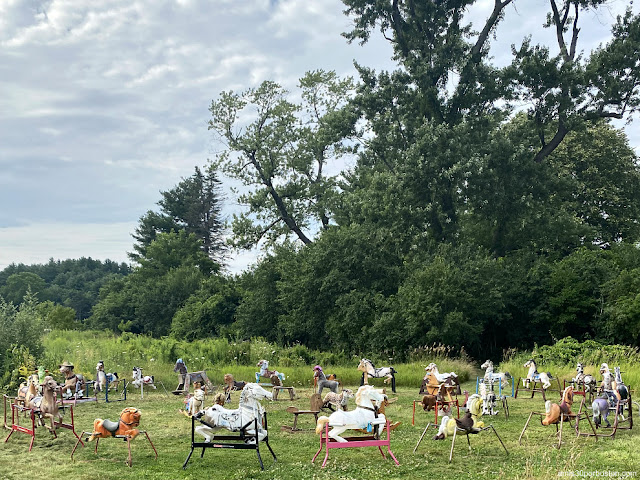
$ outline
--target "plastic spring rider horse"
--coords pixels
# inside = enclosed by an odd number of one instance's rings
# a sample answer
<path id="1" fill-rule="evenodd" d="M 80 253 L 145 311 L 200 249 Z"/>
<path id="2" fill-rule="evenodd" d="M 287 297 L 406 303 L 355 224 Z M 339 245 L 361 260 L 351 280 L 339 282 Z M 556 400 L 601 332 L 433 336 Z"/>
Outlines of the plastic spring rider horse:
<path id="1" fill-rule="evenodd" d="M 269 370 L 268 368 L 269 364 L 267 360 L 261 359 L 257 364 L 261 371 L 255 373 L 256 379 L 256 383 L 259 383 L 261 377 L 270 379 L 271 383 L 276 386 L 281 386 L 283 381 L 285 380 L 285 375 L 277 370 Z"/>
<path id="2" fill-rule="evenodd" d="M 359 388 L 356 394 L 355 399 L 357 407 L 352 411 L 344 411 L 340 410 L 333 413 L 328 417 L 323 415 L 317 420 L 316 433 L 320 435 L 327 423 L 333 427 L 328 434 L 332 439 L 343 443 L 348 441 L 339 435 L 349 429 L 365 429 L 368 431 L 376 430 L 376 435 L 380 434 L 386 422 L 386 417 L 382 414 L 378 414 L 377 410 L 372 402 L 382 403 L 386 397 L 382 392 L 369 385 L 364 385 Z"/>
<path id="3" fill-rule="evenodd" d="M 246 433 L 251 434 L 255 434 L 254 426 L 251 422 L 257 418 L 258 420 L 258 437 L 259 441 L 263 440 L 267 435 L 267 431 L 262 428 L 262 420 L 264 413 L 264 409 L 258 401 L 265 398 L 272 399 L 272 393 L 267 391 L 256 383 L 248 383 L 241 392 L 239 403 L 239 408 L 234 410 L 230 410 L 218 405 L 214 405 L 195 415 L 195 418 L 199 420 L 202 424 L 195 428 L 195 432 L 200 434 L 205 438 L 205 442 L 211 442 L 216 431 L 221 428 L 225 428 L 233 432 L 237 431 L 246 426 Z"/>
<path id="4" fill-rule="evenodd" d="M 507 454 L 509 453 L 493 425 L 486 426 L 482 420 L 482 400 L 479 394 L 472 394 L 467 401 L 467 412 L 462 419 L 451 418 L 444 416 L 438 430 L 438 434 L 432 439 L 437 440 L 442 440 L 452 435 L 452 443 L 450 451 L 449 462 L 453 461 L 452 460 L 456 437 L 456 435 L 466 435 L 470 452 L 471 448 L 469 437 L 470 434 L 478 434 L 487 430 L 492 430 Z M 432 424 L 429 423 L 423 432 L 414 449 L 415 453 L 427 431 Z"/>
<path id="5" fill-rule="evenodd" d="M 363 372 L 362 377 L 361 385 L 368 385 L 368 378 L 385 378 L 384 383 L 391 383 L 393 393 L 396 393 L 395 373 L 397 373 L 393 367 L 386 367 L 376 368 L 372 361 L 362 357 L 357 368 L 359 371 Z"/>

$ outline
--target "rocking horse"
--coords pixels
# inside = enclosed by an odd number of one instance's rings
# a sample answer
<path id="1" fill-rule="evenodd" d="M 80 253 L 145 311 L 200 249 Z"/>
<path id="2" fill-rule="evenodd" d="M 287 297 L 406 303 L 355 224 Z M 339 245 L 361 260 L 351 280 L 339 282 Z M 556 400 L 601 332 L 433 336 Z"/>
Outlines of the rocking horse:
<path id="1" fill-rule="evenodd" d="M 578 361 L 576 368 L 577 375 L 572 379 L 570 383 L 574 385 L 574 394 L 577 394 L 585 396 L 587 395 L 591 398 L 595 392 L 597 388 L 597 381 L 595 377 L 584 373 L 584 365 Z"/>
<path id="2" fill-rule="evenodd" d="M 31 400 L 38 395 L 38 387 L 40 383 L 38 374 L 32 374 L 27 377 L 27 381 L 20 386 L 15 401 L 18 405 L 27 406 Z"/>
<path id="3" fill-rule="evenodd" d="M 511 382 L 511 396 L 514 396 L 515 387 L 512 376 L 509 372 L 494 372 L 494 365 L 492 361 L 488 360 L 481 365 L 481 368 L 486 369 L 483 377 L 477 377 L 476 386 L 476 393 L 479 393 L 479 385 L 483 380 L 485 384 L 490 385 L 492 390 L 494 385 L 498 383 L 498 395 L 503 396 L 503 389 L 506 389 Z"/>
<path id="4" fill-rule="evenodd" d="M 629 388 L 623 383 L 619 366 L 615 368 L 615 379 L 613 379 L 607 364 L 603 363 L 600 370 L 603 375 L 602 390 L 602 395 L 594 400 L 592 404 L 592 409 L 593 421 L 597 428 L 601 428 L 603 420 L 606 424 L 606 427 L 612 429 L 610 434 L 597 434 L 596 437 L 614 437 L 618 429 L 632 429 L 633 425 L 632 406 L 631 394 Z M 608 417 L 611 412 L 614 412 L 614 420 L 613 427 L 610 423 Z M 579 435 L 592 436 L 589 432 L 580 432 Z M 625 407 L 627 407 L 627 415 L 625 419 Z"/>
<path id="5" fill-rule="evenodd" d="M 94 383 L 94 391 L 99 392 L 106 390 L 107 380 L 106 374 L 104 368 L 104 363 L 102 360 L 97 363 L 96 368 L 96 379 Z"/>
<path id="6" fill-rule="evenodd" d="M 186 408 L 179 411 L 189 418 L 201 412 L 204 408 L 205 392 L 203 388 L 196 388 L 193 394 L 185 400 L 186 404 Z"/>
<path id="7" fill-rule="evenodd" d="M 226 402 L 231 402 L 231 391 L 241 391 L 247 384 L 247 382 L 241 381 L 235 381 L 232 374 L 225 374 L 223 378 L 224 378 L 224 391 Z"/>
<path id="8" fill-rule="evenodd" d="M 268 441 L 268 431 L 266 417 L 266 413 L 259 400 L 272 398 L 272 393 L 267 391 L 256 383 L 248 383 L 243 389 L 240 397 L 238 409 L 230 410 L 218 405 L 214 405 L 192 416 L 191 450 L 183 465 L 185 470 L 195 448 L 203 448 L 201 457 L 207 448 L 255 449 L 262 469 L 264 468 L 259 449 L 259 443 L 264 441 L 276 462 L 276 457 Z M 240 434 L 233 436 L 216 434 L 219 429 L 226 429 Z M 204 437 L 204 442 L 195 442 L 195 432 Z M 195 426 L 197 420 L 201 425 Z"/>
<path id="9" fill-rule="evenodd" d="M 579 413 L 573 413 L 571 409 L 573 404 L 574 394 L 573 386 L 570 385 L 564 389 L 560 403 L 552 403 L 549 399 L 545 403 L 545 413 L 531 412 L 526 422 L 519 438 L 519 444 L 522 444 L 522 438 L 529 425 L 532 416 L 536 415 L 540 417 L 540 421 L 543 426 L 555 425 L 558 438 L 558 442 L 555 448 L 560 448 L 562 444 L 562 436 L 564 423 L 572 420 L 576 420 L 576 435 L 578 435 L 579 429 L 579 422 L 581 418 L 586 418 L 595 434 L 595 430 L 588 415 L 582 413 L 582 408 L 585 400 L 583 396 L 580 408 Z"/>
<path id="10" fill-rule="evenodd" d="M 285 380 L 285 375 L 277 370 L 268 370 L 269 362 L 263 359 L 258 362 L 256 366 L 260 368 L 260 372 L 255 372 L 256 383 L 259 383 L 262 377 L 270 379 L 272 385 L 277 386 L 282 386 L 282 382 Z"/>
<path id="11" fill-rule="evenodd" d="M 83 375 L 74 373 L 74 366 L 66 361 L 59 365 L 59 370 L 65 377 L 65 382 L 62 388 L 62 395 L 65 399 L 81 397 L 83 396 L 83 392 L 85 385 L 85 379 Z"/>
<path id="12" fill-rule="evenodd" d="M 314 367 L 314 378 L 318 387 L 318 391 L 317 393 L 321 395 L 324 388 L 328 388 L 332 393 L 336 394 L 338 393 L 339 383 L 334 380 L 328 380 L 319 364 Z"/>
<path id="13" fill-rule="evenodd" d="M 361 385 L 368 385 L 368 378 L 385 378 L 384 383 L 391 383 L 392 392 L 396 394 L 396 388 L 395 373 L 397 373 L 393 367 L 386 367 L 376 368 L 372 361 L 363 357 L 359 363 L 357 369 L 362 372 Z"/>
<path id="14" fill-rule="evenodd" d="M 322 408 L 331 410 L 332 412 L 339 410 L 347 411 L 347 406 L 349 398 L 354 398 L 354 394 L 352 390 L 348 389 L 344 389 L 339 395 L 333 391 L 326 394 L 322 401 Z"/>
<path id="15" fill-rule="evenodd" d="M 432 440 L 443 440 L 452 435 L 452 442 L 449 459 L 451 464 L 456 438 L 459 434 L 466 435 L 469 449 L 471 451 L 469 434 L 478 434 L 484 431 L 492 430 L 507 454 L 509 453 L 493 425 L 485 426 L 482 416 L 482 400 L 479 394 L 473 394 L 467 400 L 467 412 L 462 419 L 452 418 L 448 416 L 443 417 L 440 426 L 436 423 L 428 423 L 421 435 L 413 451 L 414 454 L 430 427 L 438 428 L 438 433 Z"/>
<path id="16" fill-rule="evenodd" d="M 128 407 L 122 410 L 118 421 L 111 421 L 107 419 L 95 419 L 92 432 L 81 432 L 90 436 L 85 440 L 89 442 L 96 440 L 94 453 L 97 454 L 99 440 L 103 438 L 120 438 L 126 440 L 128 448 L 128 458 L 126 463 L 130 467 L 132 466 L 131 445 L 131 441 L 143 432 L 154 451 L 156 461 L 158 456 L 157 452 L 147 432 L 138 429 L 141 417 L 141 413 L 136 407 Z M 72 459 L 78 445 L 81 442 L 79 438 L 72 451 L 71 455 Z"/>
<path id="17" fill-rule="evenodd" d="M 518 387 L 516 388 L 515 397 L 516 399 L 520 389 L 531 393 L 531 399 L 534 395 L 537 392 L 542 394 L 544 400 L 546 401 L 546 391 L 551 385 L 551 380 L 554 377 L 548 372 L 538 372 L 536 363 L 533 359 L 529 359 L 523 366 L 529 368 L 528 372 L 526 377 L 521 379 L 522 381 L 522 385 L 518 381 Z M 558 379 L 555 380 L 558 382 L 558 388 L 560 391 L 560 384 Z M 538 383 L 540 383 L 540 387 L 536 387 Z"/>
<path id="18" fill-rule="evenodd" d="M 455 405 L 459 418 L 459 411 L 460 405 L 456 396 L 460 393 L 460 386 L 457 375 L 453 372 L 440 374 L 435 363 L 430 363 L 425 369 L 426 373 L 423 379 L 419 394 L 428 394 L 420 400 L 415 400 L 413 406 L 413 413 L 412 424 L 415 425 L 415 414 L 416 404 L 422 403 L 425 411 L 431 410 L 430 405 L 432 405 L 435 412 L 435 423 L 437 424 L 439 414 L 443 413 L 447 414 Z"/>
<path id="19" fill-rule="evenodd" d="M 143 385 L 155 389 L 157 388 L 154 383 L 154 376 L 144 375 L 142 373 L 142 368 L 134 365 L 132 372 L 132 383 L 135 387 L 139 388 Z"/>
<path id="20" fill-rule="evenodd" d="M 483 378 L 477 385 L 478 390 L 477 391 L 482 399 L 482 413 L 493 416 L 498 414 L 500 412 L 496 409 L 498 397 L 501 401 L 504 413 L 507 419 L 509 416 L 509 409 L 506 395 L 495 395 L 495 385 L 492 379 Z"/>
<path id="21" fill-rule="evenodd" d="M 320 447 L 312 459 L 312 464 L 324 447 L 326 452 L 322 467 L 326 466 L 330 449 L 337 448 L 353 448 L 369 446 L 377 446 L 383 457 L 386 458 L 382 449 L 383 445 L 387 447 L 387 451 L 396 464 L 400 465 L 390 448 L 390 433 L 389 422 L 384 414 L 379 414 L 374 402 L 380 405 L 386 397 L 382 392 L 369 385 L 363 385 L 358 390 L 355 397 L 357 407 L 352 411 L 345 411 L 339 410 L 328 416 L 322 416 L 317 420 L 316 432 L 320 437 Z M 364 429 L 373 435 L 363 437 L 349 437 L 345 438 L 340 435 L 349 429 Z M 387 439 L 380 439 L 380 435 L 385 426 L 387 430 Z"/>
<path id="22" fill-rule="evenodd" d="M 25 406 L 20 406 L 15 403 L 11 405 L 12 411 L 12 422 L 9 434 L 5 440 L 6 443 L 15 431 L 28 434 L 32 437 L 29 446 L 29 451 L 31 451 L 35 438 L 36 424 L 36 416 L 38 419 L 38 423 L 49 430 L 49 432 L 57 439 L 56 429 L 62 428 L 71 430 L 76 437 L 81 441 L 75 430 L 74 421 L 73 406 L 70 406 L 71 423 L 67 424 L 62 422 L 62 414 L 59 409 L 55 394 L 59 387 L 56 381 L 50 376 L 45 376 L 44 381 L 40 386 L 42 387 L 42 396 L 36 396 L 30 399 Z M 19 412 L 28 412 L 31 422 L 31 428 L 19 424 Z M 45 422 L 48 418 L 50 422 L 49 426 Z M 37 374 L 32 380 L 34 383 L 37 378 Z"/>

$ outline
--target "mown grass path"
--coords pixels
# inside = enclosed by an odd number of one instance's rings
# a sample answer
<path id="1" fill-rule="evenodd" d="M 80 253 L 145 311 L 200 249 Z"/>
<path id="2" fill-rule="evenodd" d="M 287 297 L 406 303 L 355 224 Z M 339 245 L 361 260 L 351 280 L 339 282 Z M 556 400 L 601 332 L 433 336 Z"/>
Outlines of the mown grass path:
<path id="1" fill-rule="evenodd" d="M 638 444 L 640 422 L 633 431 L 620 431 L 615 439 L 576 438 L 570 429 L 565 430 L 563 448 L 554 449 L 555 427 L 541 427 L 538 421 L 530 427 L 521 447 L 518 438 L 530 411 L 544 411 L 542 398 L 509 398 L 511 415 L 507 421 L 502 414 L 484 420 L 496 427 L 510 453 L 507 457 L 492 433 L 486 432 L 471 438 L 473 451 L 469 454 L 464 437 L 457 440 L 453 463 L 447 463 L 451 440 L 432 441 L 430 431 L 415 455 L 412 451 L 426 423 L 433 419 L 433 413 L 416 412 L 416 426 L 411 425 L 413 399 L 418 399 L 417 389 L 398 388 L 398 401 L 387 408 L 387 415 L 393 421 L 401 421 L 402 425 L 392 433 L 392 449 L 401 464 L 396 467 L 391 460 L 383 460 L 376 448 L 331 450 L 326 469 L 320 469 L 322 457 L 312 466 L 311 459 L 318 447 L 318 437 L 313 432 L 291 433 L 280 431 L 280 425 L 292 425 L 293 416 L 284 410 L 292 403 L 302 409 L 308 408 L 311 389 L 296 389 L 298 397 L 293 403 L 283 395 L 281 401 L 264 403 L 269 413 L 270 442 L 279 460 L 274 466 L 265 447 L 263 453 L 266 470 L 261 472 L 254 451 L 209 450 L 201 460 L 196 450 L 186 471 L 181 467 L 190 449 L 190 420 L 177 412 L 182 406 L 182 397 L 166 396 L 157 391 L 145 393 L 145 400 L 140 400 L 139 391 L 132 390 L 126 402 L 81 404 L 75 410 L 77 431 L 91 430 L 94 418 L 116 419 L 124 406 L 137 406 L 143 413 L 141 427 L 149 432 L 159 454 L 158 460 L 154 462 L 151 448 L 142 436 L 133 441 L 133 468 L 124 464 L 127 454 L 126 443 L 120 440 L 101 439 L 98 455 L 93 455 L 93 444 L 77 451 L 73 463 L 69 456 L 76 440 L 70 432 L 63 429 L 54 440 L 44 428 L 38 429 L 33 450 L 28 452 L 29 436 L 15 432 L 9 441 L 0 445 L 0 479 L 20 479 L 35 477 L 86 479 L 119 479 L 128 478 L 161 479 L 309 479 L 482 478 L 559 478 L 563 471 L 595 476 L 597 472 L 633 472 L 637 478 L 640 471 Z M 298 426 L 312 428 L 311 418 L 301 418 Z M 468 382 L 463 388 L 475 392 L 475 382 Z M 234 393 L 232 406 L 236 407 L 239 394 Z M 555 400 L 560 396 L 552 393 L 551 398 Z"/>

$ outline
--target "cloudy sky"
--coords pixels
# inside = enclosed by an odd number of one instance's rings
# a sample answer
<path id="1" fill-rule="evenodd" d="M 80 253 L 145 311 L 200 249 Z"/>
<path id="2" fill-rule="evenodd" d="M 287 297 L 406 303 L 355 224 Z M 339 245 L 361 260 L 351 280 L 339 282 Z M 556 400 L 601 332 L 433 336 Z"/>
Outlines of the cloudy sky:
<path id="1" fill-rule="evenodd" d="M 220 147 L 207 129 L 210 102 L 223 90 L 244 90 L 270 78 L 293 90 L 304 72 L 313 69 L 336 70 L 339 75 L 354 75 L 353 60 L 376 69 L 393 69 L 389 46 L 377 36 L 367 46 L 349 45 L 339 34 L 349 29 L 350 20 L 342 14 L 343 5 L 337 0 L 0 0 L 0 270 L 12 262 L 30 264 L 83 256 L 127 262 L 126 252 L 132 250 L 132 234 L 141 215 L 155 206 L 161 195 L 200 166 Z M 526 0 L 508 8 L 506 21 L 496 34 L 508 48 L 492 52 L 498 61 L 507 55 L 510 43 L 519 44 L 524 32 L 540 28 L 547 6 L 543 0 Z M 587 50 L 607 40 L 612 20 L 629 5 L 625 0 L 609 2 L 607 9 L 584 18 L 582 48 Z M 229 269 L 236 272 L 254 259 L 252 254 L 232 258 Z M 481 19 L 494 2 L 483 0 L 468 14 Z M 626 127 L 633 146 L 639 148 L 638 122 Z M 226 214 L 237 211 L 232 195 L 228 195 Z"/>

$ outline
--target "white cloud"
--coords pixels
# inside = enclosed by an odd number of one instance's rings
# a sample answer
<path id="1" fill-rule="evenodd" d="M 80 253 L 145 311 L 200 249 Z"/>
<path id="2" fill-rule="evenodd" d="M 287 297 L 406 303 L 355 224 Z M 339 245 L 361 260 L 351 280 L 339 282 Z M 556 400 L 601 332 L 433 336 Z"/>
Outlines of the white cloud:
<path id="1" fill-rule="evenodd" d="M 348 45 L 340 33 L 349 29 L 352 22 L 341 13 L 345 6 L 338 0 L 216 0 L 109 0 L 0 0 L 0 131 L 0 266 L 13 261 L 36 262 L 86 255 L 124 261 L 138 217 L 156 206 L 160 191 L 170 189 L 220 147 L 207 129 L 210 102 L 223 90 L 244 90 L 270 78 L 293 90 L 303 72 L 313 69 L 335 69 L 339 75 L 354 75 L 353 60 L 377 70 L 393 68 L 390 45 L 376 34 L 366 46 Z M 519 43 L 526 22 L 540 26 L 546 4 L 538 0 L 509 8 L 507 19 L 496 32 L 500 41 Z M 595 45 L 607 36 L 612 17 L 626 7 L 626 2 L 613 2 L 601 17 L 588 19 L 597 29 L 589 39 Z M 493 2 L 484 1 L 476 7 L 481 12 L 491 8 Z M 235 263 L 256 258 L 251 252 Z M 26 241 L 38 237 L 56 241 Z M 229 213 L 237 207 L 229 204 Z"/>

